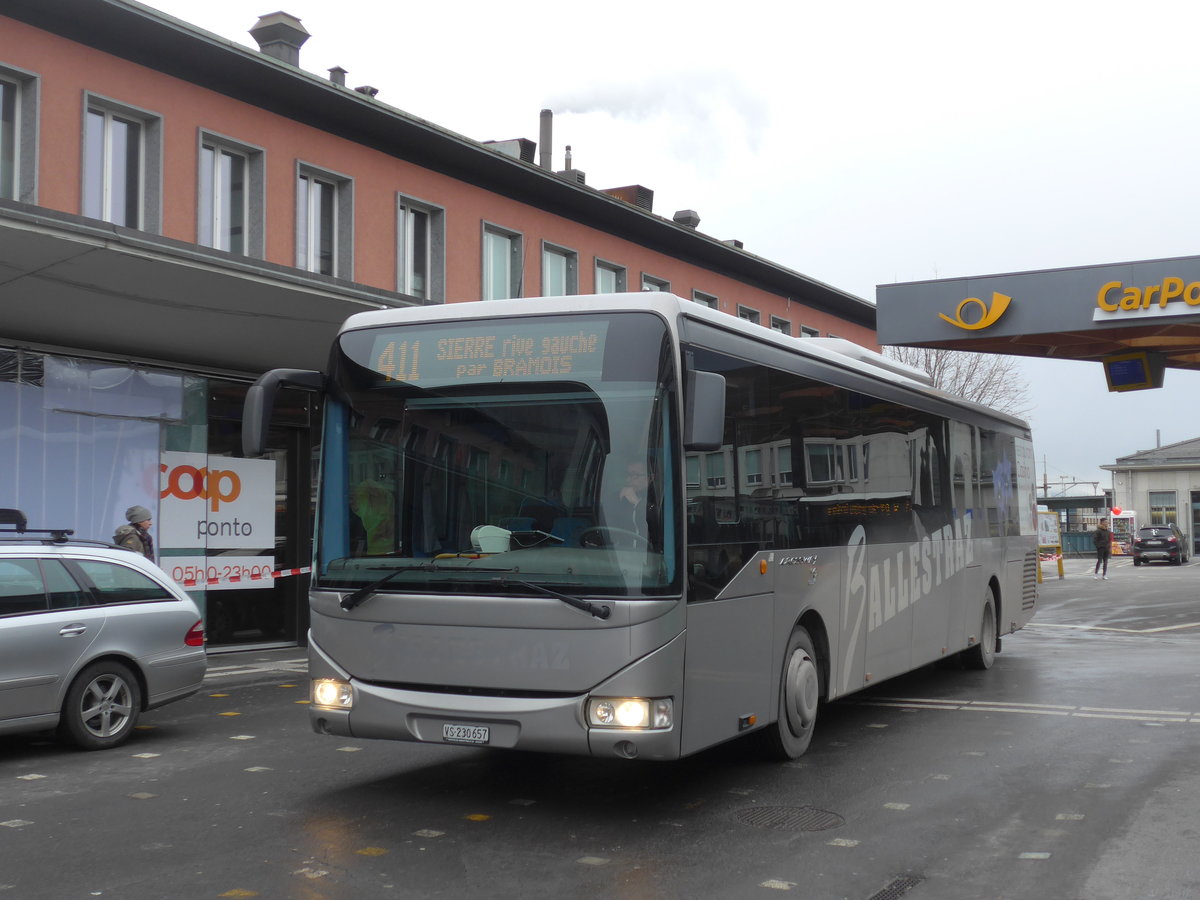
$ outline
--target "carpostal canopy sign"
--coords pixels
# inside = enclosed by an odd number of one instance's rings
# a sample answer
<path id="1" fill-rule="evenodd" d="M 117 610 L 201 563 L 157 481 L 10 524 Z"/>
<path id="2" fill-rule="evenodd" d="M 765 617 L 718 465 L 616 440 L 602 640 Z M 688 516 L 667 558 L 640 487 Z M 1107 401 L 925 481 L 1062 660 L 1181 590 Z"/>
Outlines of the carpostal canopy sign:
<path id="1" fill-rule="evenodd" d="M 1200 368 L 1200 256 L 877 286 L 877 331 L 882 344 L 943 347 L 1031 356 L 1105 361 L 1131 351 L 1155 354 L 1166 367 Z"/>

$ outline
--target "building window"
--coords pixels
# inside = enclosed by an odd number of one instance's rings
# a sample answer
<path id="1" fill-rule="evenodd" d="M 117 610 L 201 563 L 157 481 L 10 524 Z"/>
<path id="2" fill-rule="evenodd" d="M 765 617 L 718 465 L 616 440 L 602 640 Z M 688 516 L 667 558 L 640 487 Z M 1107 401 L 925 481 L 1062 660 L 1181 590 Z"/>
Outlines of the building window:
<path id="1" fill-rule="evenodd" d="M 595 262 L 595 293 L 600 294 L 624 292 L 627 288 L 627 273 L 624 267 L 597 258 Z"/>
<path id="2" fill-rule="evenodd" d="M 776 465 L 778 472 L 778 480 L 781 485 L 791 485 L 793 481 L 792 468 L 792 449 L 790 445 L 782 445 L 777 448 L 776 455 Z"/>
<path id="3" fill-rule="evenodd" d="M 1158 525 L 1177 523 L 1176 496 L 1176 491 L 1151 491 L 1149 494 L 1150 520 L 1149 524 Z"/>
<path id="4" fill-rule="evenodd" d="M 578 256 L 576 252 L 544 242 L 542 246 L 542 296 L 559 296 L 578 294 Z"/>
<path id="5" fill-rule="evenodd" d="M 522 236 L 518 233 L 485 223 L 483 230 L 483 261 L 482 265 L 483 279 L 482 292 L 484 300 L 506 299 L 521 296 L 523 271 L 522 260 L 523 249 Z"/>
<path id="6" fill-rule="evenodd" d="M 743 306 L 739 304 L 737 310 L 738 317 L 743 320 L 756 324 L 760 324 L 760 311 L 749 307 Z"/>
<path id="7" fill-rule="evenodd" d="M 819 337 L 819 330 L 808 326 L 800 325 L 800 337 Z"/>
<path id="8" fill-rule="evenodd" d="M 787 335 L 792 335 L 792 326 L 791 322 L 773 315 L 770 318 L 770 326 L 771 330 Z"/>
<path id="9" fill-rule="evenodd" d="M 693 290 L 692 296 L 693 301 L 713 309 L 718 309 L 718 298 L 714 295 L 709 294 L 698 290 Z"/>
<path id="10" fill-rule="evenodd" d="M 352 262 L 353 183 L 349 178 L 300 164 L 297 171 L 297 266 L 311 272 L 343 278 L 353 278 Z"/>
<path id="11" fill-rule="evenodd" d="M 686 480 L 686 484 L 689 489 L 699 488 L 701 485 L 701 461 L 699 456 L 694 454 L 690 454 L 685 457 Z"/>
<path id="12" fill-rule="evenodd" d="M 645 292 L 671 292 L 671 284 L 669 280 L 659 278 L 643 272 L 641 290 Z"/>
<path id="13" fill-rule="evenodd" d="M 725 458 L 723 453 L 708 453 L 705 458 L 706 485 L 710 488 L 722 488 L 726 486 Z"/>
<path id="14" fill-rule="evenodd" d="M 160 229 L 161 209 L 161 120 L 156 116 L 99 98 L 89 96 L 84 127 L 83 195 L 83 215 L 130 228 L 156 232 Z"/>
<path id="15" fill-rule="evenodd" d="M 238 254 L 261 257 L 264 251 L 263 236 L 264 203 L 263 198 L 263 154 L 261 150 L 211 135 L 202 133 L 199 158 L 198 244 Z"/>
<path id="16" fill-rule="evenodd" d="M 0 199 L 16 200 L 31 203 L 36 202 L 36 141 L 38 117 L 38 78 L 27 72 L 0 66 Z"/>
<path id="17" fill-rule="evenodd" d="M 841 480 L 841 475 L 839 461 L 837 457 L 836 446 L 832 443 L 806 441 L 804 446 L 806 457 L 807 469 L 806 473 L 809 483 L 828 483 Z"/>
<path id="18" fill-rule="evenodd" d="M 444 301 L 445 241 L 444 209 L 401 195 L 397 195 L 398 211 L 397 291 L 428 301 Z"/>
<path id="19" fill-rule="evenodd" d="M 751 448 L 744 451 L 743 460 L 745 483 L 749 486 L 757 486 L 763 484 L 762 469 L 762 452 L 760 448 Z"/>
<path id="20" fill-rule="evenodd" d="M 18 186 L 17 169 L 18 141 L 18 95 L 19 89 L 16 83 L 0 78 L 0 199 L 16 199 Z"/>

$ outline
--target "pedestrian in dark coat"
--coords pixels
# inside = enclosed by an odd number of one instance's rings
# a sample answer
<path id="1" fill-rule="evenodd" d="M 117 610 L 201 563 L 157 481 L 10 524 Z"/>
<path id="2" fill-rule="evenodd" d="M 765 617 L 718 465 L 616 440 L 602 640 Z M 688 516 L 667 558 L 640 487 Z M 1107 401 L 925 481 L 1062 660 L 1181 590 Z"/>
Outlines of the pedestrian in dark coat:
<path id="1" fill-rule="evenodd" d="M 154 542 L 149 530 L 153 516 L 145 506 L 136 505 L 129 508 L 126 512 L 126 517 L 128 524 L 118 527 L 112 541 L 117 545 L 133 552 L 138 553 L 153 561 L 154 557 Z"/>
<path id="2" fill-rule="evenodd" d="M 1112 535 L 1106 521 L 1102 520 L 1093 535 L 1093 540 L 1097 555 L 1097 559 L 1093 578 L 1107 580 L 1107 565 L 1111 553 Z"/>

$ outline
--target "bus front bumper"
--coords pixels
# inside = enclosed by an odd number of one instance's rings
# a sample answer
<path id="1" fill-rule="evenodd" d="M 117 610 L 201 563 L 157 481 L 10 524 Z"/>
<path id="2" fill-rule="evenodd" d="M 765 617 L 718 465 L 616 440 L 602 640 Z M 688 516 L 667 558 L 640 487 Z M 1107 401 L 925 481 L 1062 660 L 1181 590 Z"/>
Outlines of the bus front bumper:
<path id="1" fill-rule="evenodd" d="M 594 728 L 586 723 L 586 705 L 590 694 L 565 697 L 497 697 L 421 691 L 378 685 L 355 680 L 326 658 L 315 645 L 310 644 L 310 677 L 315 683 L 327 678 L 349 686 L 353 707 L 346 710 L 313 702 L 309 708 L 311 726 L 316 733 L 368 739 L 378 739 L 609 757 L 661 760 L 678 759 L 680 746 L 678 722 L 665 729 Z"/>

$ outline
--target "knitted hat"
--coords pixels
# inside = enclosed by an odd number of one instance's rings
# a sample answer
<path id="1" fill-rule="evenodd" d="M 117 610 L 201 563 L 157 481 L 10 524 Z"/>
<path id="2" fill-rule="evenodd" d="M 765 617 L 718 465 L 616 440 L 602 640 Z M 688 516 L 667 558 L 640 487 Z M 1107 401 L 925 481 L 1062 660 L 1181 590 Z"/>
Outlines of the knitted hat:
<path id="1" fill-rule="evenodd" d="M 152 514 L 145 506 L 135 505 L 126 510 L 126 519 L 131 523 L 138 523 L 152 519 Z"/>

